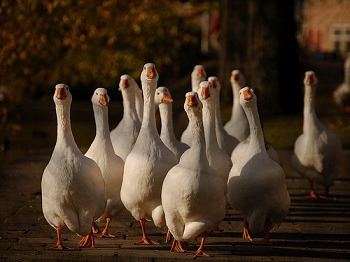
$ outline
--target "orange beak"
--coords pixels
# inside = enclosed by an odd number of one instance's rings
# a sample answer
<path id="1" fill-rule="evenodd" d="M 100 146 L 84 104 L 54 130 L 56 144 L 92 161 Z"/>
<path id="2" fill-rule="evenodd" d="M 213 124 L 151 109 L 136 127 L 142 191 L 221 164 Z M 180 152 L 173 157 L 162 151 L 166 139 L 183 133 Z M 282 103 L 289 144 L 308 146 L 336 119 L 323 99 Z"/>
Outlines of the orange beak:
<path id="1" fill-rule="evenodd" d="M 107 106 L 108 105 L 108 101 L 107 94 L 100 94 L 100 98 L 99 103 L 104 106 Z"/>
<path id="2" fill-rule="evenodd" d="M 248 90 L 244 90 L 243 93 L 244 99 L 247 101 L 251 100 L 253 97 L 252 93 Z"/>
<path id="3" fill-rule="evenodd" d="M 146 76 L 151 79 L 154 79 L 156 76 L 155 68 L 152 66 L 151 66 L 147 68 L 147 71 Z"/>
<path id="4" fill-rule="evenodd" d="M 311 85 L 313 82 L 313 78 L 312 74 L 308 74 L 307 76 L 307 80 Z"/>
<path id="5" fill-rule="evenodd" d="M 238 74 L 237 73 L 233 73 L 232 75 L 234 80 L 237 81 L 238 79 Z"/>
<path id="6" fill-rule="evenodd" d="M 200 68 L 199 70 L 198 68 L 197 75 L 198 76 L 200 76 L 205 77 L 204 72 L 202 68 Z"/>
<path id="7" fill-rule="evenodd" d="M 190 107 L 194 107 L 198 105 L 198 103 L 194 95 L 189 95 L 187 98 L 187 105 Z"/>
<path id="8" fill-rule="evenodd" d="M 216 81 L 212 79 L 213 80 L 208 81 L 214 86 L 212 87 L 216 89 L 217 87 L 217 82 Z"/>
<path id="9" fill-rule="evenodd" d="M 206 98 L 210 97 L 211 94 L 210 93 L 209 87 L 202 87 L 202 90 L 201 95 L 203 99 L 207 99 Z"/>
<path id="10" fill-rule="evenodd" d="M 129 81 L 127 79 L 123 79 L 121 83 L 121 85 L 123 88 L 127 88 L 131 85 L 129 85 Z M 120 86 L 118 90 L 120 91 L 121 90 Z"/>
<path id="11" fill-rule="evenodd" d="M 65 92 L 65 89 L 63 88 L 58 88 L 56 94 L 56 98 L 60 100 L 65 100 L 67 96 Z"/>
<path id="12" fill-rule="evenodd" d="M 171 102 L 169 103 L 173 102 L 173 100 L 169 95 L 165 94 L 164 93 L 162 100 L 162 102 Z"/>

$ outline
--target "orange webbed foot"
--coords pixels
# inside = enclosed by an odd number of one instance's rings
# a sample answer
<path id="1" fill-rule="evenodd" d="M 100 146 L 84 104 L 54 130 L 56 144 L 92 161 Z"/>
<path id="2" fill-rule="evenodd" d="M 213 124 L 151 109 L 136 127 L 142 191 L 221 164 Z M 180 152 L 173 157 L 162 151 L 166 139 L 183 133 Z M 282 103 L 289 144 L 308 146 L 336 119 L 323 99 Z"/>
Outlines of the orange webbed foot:
<path id="1" fill-rule="evenodd" d="M 154 241 L 153 241 L 147 237 L 143 237 L 139 242 L 133 243 L 136 245 L 159 245 L 159 243 Z"/>
<path id="2" fill-rule="evenodd" d="M 95 234 L 96 237 L 103 238 L 116 238 L 116 236 L 107 232 L 103 232 L 105 231 L 102 232 L 98 234 Z"/>
<path id="3" fill-rule="evenodd" d="M 188 242 L 184 242 L 178 241 L 174 239 L 173 242 L 172 246 L 170 251 L 173 252 L 178 253 L 182 253 L 186 252 L 186 251 L 188 247 Z"/>
<path id="4" fill-rule="evenodd" d="M 193 258 L 200 257 L 210 257 L 210 254 L 209 256 L 206 252 L 205 254 L 202 250 L 198 250 L 196 251 L 185 255 L 188 256 L 192 256 Z"/>
<path id="5" fill-rule="evenodd" d="M 50 248 L 47 250 L 56 251 L 54 250 L 61 251 L 66 251 L 73 250 L 73 248 L 67 247 L 62 244 L 57 244 L 57 245 Z"/>
<path id="6" fill-rule="evenodd" d="M 92 232 L 91 233 L 87 235 L 82 238 L 78 245 L 79 245 L 79 248 L 95 248 L 94 238 Z"/>

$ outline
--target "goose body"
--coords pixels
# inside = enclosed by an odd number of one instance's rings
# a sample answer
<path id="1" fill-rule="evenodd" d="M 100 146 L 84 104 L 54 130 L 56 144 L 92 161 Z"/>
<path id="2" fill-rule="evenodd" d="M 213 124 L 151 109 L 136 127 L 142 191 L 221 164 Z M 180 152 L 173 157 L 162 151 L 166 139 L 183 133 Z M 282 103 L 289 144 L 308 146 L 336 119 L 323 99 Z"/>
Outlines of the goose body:
<path id="1" fill-rule="evenodd" d="M 215 126 L 217 139 L 219 147 L 223 150 L 230 156 L 232 152 L 239 142 L 238 139 L 228 134 L 224 127 L 222 123 L 221 115 L 220 102 L 220 97 L 221 85 L 217 77 L 213 76 L 212 76 L 208 78 L 208 80 L 212 85 L 214 88 L 216 92 L 216 99 L 215 120 Z"/>
<path id="2" fill-rule="evenodd" d="M 163 227 L 165 224 L 164 212 L 161 204 L 161 189 L 163 181 L 169 169 L 177 163 L 177 158 L 164 144 L 161 140 L 156 129 L 154 97 L 158 79 L 158 74 L 155 68 L 155 64 L 147 63 L 144 67 L 141 76 L 142 87 L 144 95 L 144 111 L 143 120 L 139 135 L 133 148 L 126 159 L 124 169 L 123 181 L 121 191 L 121 199 L 128 212 L 129 210 L 135 219 L 140 221 L 143 233 L 143 239 L 136 244 L 156 244 L 149 239 L 145 231 L 145 220 L 152 220 L 157 227 Z"/>
<path id="3" fill-rule="evenodd" d="M 115 237 L 107 232 L 112 218 L 122 211 L 124 208 L 120 198 L 120 192 L 124 168 L 124 162 L 120 157 L 115 154 L 110 137 L 108 118 L 108 109 L 109 97 L 105 88 L 97 88 L 94 93 L 91 100 L 93 105 L 94 114 L 96 125 L 96 135 L 94 140 L 85 155 L 95 161 L 100 168 L 105 184 L 107 203 L 104 214 L 96 221 L 101 222 L 106 222 L 106 225 L 99 237 Z"/>
<path id="4" fill-rule="evenodd" d="M 344 64 L 344 81 L 333 93 L 333 98 L 335 102 L 340 108 L 346 112 L 350 112 L 350 53 L 348 53 L 347 57 Z"/>
<path id="5" fill-rule="evenodd" d="M 232 70 L 230 80 L 232 89 L 233 97 L 233 101 L 232 112 L 230 120 L 224 125 L 224 128 L 227 132 L 230 135 L 241 141 L 245 140 L 249 135 L 249 126 L 248 121 L 239 101 L 239 90 L 244 87 L 245 83 L 245 79 L 242 73 L 238 70 Z"/>
<path id="6" fill-rule="evenodd" d="M 204 66 L 200 65 L 196 65 L 193 69 L 193 70 L 191 74 L 191 82 L 192 92 L 196 92 L 198 91 L 200 82 L 201 82 L 205 80 L 207 76 L 205 71 Z M 183 132 L 180 139 L 181 142 L 186 144 L 189 146 L 191 146 L 191 144 L 190 144 L 192 140 L 191 137 L 192 134 L 190 129 L 189 124 L 188 125 L 184 131 Z"/>
<path id="7" fill-rule="evenodd" d="M 207 157 L 209 162 L 209 165 L 220 174 L 225 184 L 226 184 L 227 180 L 232 164 L 230 157 L 224 150 L 220 149 L 217 141 L 215 125 L 216 97 L 216 92 L 212 85 L 208 81 L 204 81 L 200 83 L 200 87 L 198 91 L 199 97 L 203 105 L 203 122 L 205 137 Z"/>
<path id="8" fill-rule="evenodd" d="M 234 163 L 230 172 L 227 187 L 228 192 L 227 197 L 231 206 L 242 214 L 244 218 L 244 238 L 250 238 L 256 234 L 265 230 L 266 234 L 263 242 L 269 243 L 269 232 L 276 224 L 280 224 L 287 215 L 290 204 L 290 198 L 287 190 L 285 174 L 281 167 L 269 157 L 266 151 L 256 103 L 256 96 L 250 88 L 246 87 L 240 90 L 240 102 L 247 116 L 249 123 L 251 136 L 249 142 L 249 146 L 245 153 L 241 155 L 240 160 Z"/>
<path id="9" fill-rule="evenodd" d="M 61 231 L 63 227 L 67 226 L 69 230 L 76 233 L 81 236 L 85 236 L 79 244 L 82 247 L 94 247 L 94 240 L 91 229 L 93 221 L 99 218 L 104 212 L 106 204 L 104 181 L 99 166 L 91 159 L 83 155 L 76 144 L 71 130 L 70 115 L 70 109 L 72 98 L 67 85 L 63 84 L 58 84 L 53 98 L 56 106 L 57 122 L 57 139 L 55 147 L 50 160 L 43 173 L 41 184 L 42 192 L 42 207 L 44 216 L 48 223 L 57 230 L 57 245 L 52 249 L 67 249 L 63 245 L 61 239 Z"/>
<path id="10" fill-rule="evenodd" d="M 305 87 L 304 101 L 303 122 L 303 133 L 296 139 L 294 147 L 294 153 L 292 157 L 292 162 L 293 166 L 299 173 L 307 178 L 310 184 L 310 193 L 307 197 L 315 198 L 319 197 L 315 192 L 313 188 L 313 182 L 321 184 L 326 188 L 326 197 L 330 186 L 331 187 L 340 171 L 343 158 L 343 151 L 340 141 L 336 135 L 319 121 L 317 117 L 314 105 L 315 95 L 315 91 L 317 83 L 317 79 L 315 73 L 311 71 L 305 73 L 304 85 Z"/>
<path id="11" fill-rule="evenodd" d="M 202 234 L 202 239 L 201 244 L 197 251 L 188 255 L 195 256 L 209 256 L 203 252 L 204 242 L 208 231 L 217 226 L 224 217 L 226 200 L 223 192 L 224 184 L 220 176 L 215 170 L 210 167 L 206 154 L 202 115 L 202 105 L 196 92 L 190 92 L 186 94 L 186 101 L 184 107 L 190 121 L 192 133 L 192 147 L 184 153 L 180 159 L 180 162 L 169 171 L 164 181 L 162 191 L 162 203 L 168 228 L 174 237 L 174 241 L 172 247 L 172 251 L 179 252 L 184 252 L 186 248 L 186 242 Z"/>
<path id="12" fill-rule="evenodd" d="M 127 75 L 122 75 L 120 78 L 119 89 L 122 93 L 123 99 L 123 118 L 116 127 L 110 133 L 110 135 L 113 147 L 116 154 L 121 157 L 125 163 L 126 158 L 133 148 L 140 130 L 141 126 L 140 118 L 139 118 L 135 100 L 137 96 L 136 93 L 139 93 L 139 89 L 134 79 Z"/>
<path id="13" fill-rule="evenodd" d="M 176 156 L 179 161 L 181 156 L 189 147 L 188 145 L 177 140 L 175 137 L 173 129 L 172 110 L 172 100 L 170 92 L 168 88 L 164 87 L 158 87 L 155 94 L 155 104 L 159 107 L 161 122 L 161 128 L 160 137 L 162 141 Z"/>

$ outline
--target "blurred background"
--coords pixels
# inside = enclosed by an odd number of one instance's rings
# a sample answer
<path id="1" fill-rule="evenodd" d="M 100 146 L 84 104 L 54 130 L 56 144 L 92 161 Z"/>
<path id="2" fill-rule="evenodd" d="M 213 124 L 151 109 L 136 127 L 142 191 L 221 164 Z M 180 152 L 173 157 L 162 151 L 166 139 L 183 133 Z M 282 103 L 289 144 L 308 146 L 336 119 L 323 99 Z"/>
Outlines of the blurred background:
<path id="1" fill-rule="evenodd" d="M 214 1 L 128 0 L 93 1 L 73 0 L 1 0 L 0 8 L 0 167 L 28 151 L 54 147 L 56 139 L 56 116 L 52 97 L 56 83 L 67 83 L 73 95 L 71 114 L 73 133 L 78 146 L 86 151 L 95 136 L 95 126 L 90 97 L 96 88 L 105 86 L 111 98 L 109 109 L 110 130 L 120 122 L 123 113 L 122 100 L 118 87 L 119 79 L 122 74 L 128 74 L 140 83 L 139 78 L 143 65 L 148 62 L 155 63 L 160 76 L 158 84 L 168 86 L 174 99 L 174 124 L 175 134 L 178 139 L 189 121 L 183 109 L 184 95 L 191 90 L 190 73 L 196 64 L 203 64 L 208 76 L 217 75 L 222 85 L 221 100 L 222 118 L 224 123 L 230 118 L 232 106 L 232 92 L 229 80 L 232 69 L 240 69 L 246 77 L 246 85 L 259 90 L 260 111 L 266 139 L 278 149 L 293 149 L 295 139 L 302 131 L 303 79 L 305 70 L 314 70 L 319 80 L 316 96 L 316 112 L 321 121 L 339 136 L 345 149 L 350 149 L 350 116 L 336 107 L 331 94 L 344 80 L 344 60 L 350 49 L 350 0 L 218 0 Z"/>

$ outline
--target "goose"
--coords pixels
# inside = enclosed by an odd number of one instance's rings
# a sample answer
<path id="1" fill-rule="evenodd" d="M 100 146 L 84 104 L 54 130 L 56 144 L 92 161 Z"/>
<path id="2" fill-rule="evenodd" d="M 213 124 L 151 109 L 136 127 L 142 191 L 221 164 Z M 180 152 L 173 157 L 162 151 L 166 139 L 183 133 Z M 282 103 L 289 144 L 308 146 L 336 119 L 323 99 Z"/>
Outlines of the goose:
<path id="1" fill-rule="evenodd" d="M 252 237 L 260 232 L 265 231 L 265 235 L 263 240 L 256 243 L 270 244 L 269 235 L 270 231 L 275 225 L 279 225 L 286 218 L 290 204 L 290 197 L 287 190 L 285 173 L 279 164 L 272 160 L 268 155 L 265 146 L 263 134 L 257 109 L 257 99 L 253 90 L 248 87 L 245 87 L 240 90 L 240 103 L 246 114 L 249 122 L 250 130 L 250 134 L 249 146 L 245 153 L 241 155 L 240 160 L 234 163 L 230 172 L 227 184 L 227 199 L 232 208 L 237 210 L 244 216 L 244 230 L 243 237 L 252 240 Z"/>
<path id="2" fill-rule="evenodd" d="M 216 91 L 216 100 L 215 119 L 216 133 L 219 147 L 223 150 L 230 156 L 233 150 L 236 146 L 237 146 L 239 141 L 234 137 L 229 135 L 224 128 L 222 122 L 221 116 L 220 101 L 220 97 L 221 85 L 217 77 L 216 76 L 212 76 L 208 78 L 208 80 Z"/>
<path id="3" fill-rule="evenodd" d="M 245 80 L 244 76 L 241 71 L 237 70 L 232 70 L 230 79 L 233 95 L 233 104 L 231 117 L 229 121 L 224 125 L 224 129 L 226 130 L 228 134 L 234 137 L 240 141 L 240 142 L 244 140 L 248 137 L 249 133 L 249 126 L 248 121 L 242 108 L 239 101 L 239 91 L 245 84 Z"/>
<path id="4" fill-rule="evenodd" d="M 193 69 L 192 73 L 191 74 L 191 82 L 192 92 L 196 92 L 199 88 L 199 84 L 207 78 L 207 73 L 206 75 L 205 69 L 203 65 L 196 65 Z M 181 142 L 186 144 L 189 146 L 191 146 L 191 144 L 190 144 L 192 140 L 191 137 L 192 134 L 190 129 L 189 128 L 189 123 L 186 128 L 183 132 L 180 139 Z"/>
<path id="5" fill-rule="evenodd" d="M 297 172 L 306 177 L 310 185 L 310 192 L 305 198 L 314 198 L 312 199 L 327 197 L 330 188 L 334 182 L 341 169 L 342 162 L 344 157 L 341 143 L 336 135 L 322 124 L 316 116 L 315 105 L 315 92 L 318 81 L 314 71 L 308 71 L 305 73 L 304 84 L 304 98 L 303 121 L 303 132 L 296 140 L 294 146 L 294 153 L 292 156 L 292 163 Z M 313 185 L 314 182 L 324 185 L 325 189 L 325 196 L 317 195 L 315 192 Z"/>
<path id="6" fill-rule="evenodd" d="M 189 147 L 188 145 L 177 140 L 175 137 L 173 129 L 172 110 L 172 104 L 173 100 L 170 93 L 169 89 L 163 86 L 156 89 L 155 98 L 155 104 L 159 107 L 161 122 L 161 130 L 160 137 L 162 141 L 176 156 L 179 162 L 181 156 Z"/>
<path id="7" fill-rule="evenodd" d="M 96 222 L 106 222 L 105 227 L 101 233 L 96 236 L 101 237 L 116 237 L 108 232 L 111 221 L 111 219 L 125 209 L 120 199 L 120 191 L 124 167 L 124 162 L 120 157 L 115 154 L 110 137 L 108 117 L 108 106 L 110 99 L 105 88 L 97 88 L 94 92 L 91 99 L 92 102 L 96 126 L 96 135 L 91 145 L 85 154 L 86 157 L 88 157 L 96 162 L 100 168 L 105 184 L 107 203 L 104 214 Z"/>
<path id="8" fill-rule="evenodd" d="M 42 195 L 42 208 L 45 219 L 57 232 L 57 245 L 51 248 L 54 250 L 65 250 L 70 248 L 64 246 L 62 242 L 62 229 L 66 226 L 70 230 L 80 236 L 84 236 L 79 243 L 79 247 L 95 247 L 94 237 L 92 231 L 92 225 L 93 221 L 99 218 L 104 212 L 106 204 L 105 193 L 105 186 L 101 171 L 99 167 L 94 161 L 89 158 L 84 156 L 76 144 L 71 130 L 70 111 L 72 96 L 67 85 L 63 84 L 56 84 L 53 98 L 56 107 L 57 123 L 57 140 L 50 160 L 44 170 L 41 183 Z"/>
<path id="9" fill-rule="evenodd" d="M 157 131 L 155 117 L 155 104 L 154 99 L 157 83 L 159 76 L 153 63 L 148 63 L 144 65 L 141 75 L 141 82 L 144 95 L 144 104 L 143 119 L 141 128 L 135 144 L 125 161 L 123 179 L 121 190 L 121 200 L 126 208 L 136 220 L 140 221 L 143 235 L 142 240 L 134 244 L 158 244 L 150 239 L 146 233 L 145 228 L 145 224 L 146 220 L 152 220 L 157 227 L 161 227 L 165 226 L 165 221 L 163 209 L 161 203 L 161 187 L 166 174 L 178 161 L 174 153 L 164 145 L 159 136 Z"/>
<path id="10" fill-rule="evenodd" d="M 141 127 L 141 123 L 136 110 L 135 105 L 135 94 L 136 88 L 130 88 L 132 84 L 137 82 L 127 75 L 120 76 L 119 89 L 122 93 L 123 99 L 123 118 L 116 127 L 110 133 L 112 144 L 116 155 L 120 156 L 125 163 L 126 158 L 132 149 L 135 143 Z"/>
<path id="11" fill-rule="evenodd" d="M 142 120 L 143 114 L 143 102 L 142 91 L 136 81 L 131 77 L 127 75 L 125 75 L 129 77 L 128 79 L 130 86 L 130 87 L 134 89 L 135 99 L 135 104 L 137 115 L 141 124 Z"/>
<path id="12" fill-rule="evenodd" d="M 187 92 L 184 107 L 189 119 L 192 133 L 192 145 L 181 157 L 179 163 L 172 168 L 167 174 L 164 180 L 162 191 L 162 204 L 165 214 L 166 224 L 174 238 L 171 250 L 173 252 L 185 252 L 190 239 L 196 238 L 198 235 L 202 235 L 201 243 L 197 251 L 187 254 L 194 257 L 201 256 L 210 256 L 203 251 L 204 245 L 208 232 L 220 223 L 224 217 L 226 201 L 223 188 L 225 186 L 221 177 L 215 170 L 211 168 L 207 159 L 202 116 L 202 104 L 196 92 Z"/>
<path id="13" fill-rule="evenodd" d="M 200 82 L 200 87 L 198 91 L 199 98 L 203 104 L 203 123 L 205 135 L 206 149 L 208 161 L 210 166 L 220 174 L 225 184 L 226 184 L 227 180 L 232 164 L 230 157 L 226 152 L 219 147 L 217 140 L 215 126 L 216 92 L 211 83 L 207 81 Z"/>
<path id="14" fill-rule="evenodd" d="M 333 93 L 333 98 L 335 102 L 342 110 L 346 112 L 350 112 L 350 52 L 349 52 L 345 61 L 344 66 L 344 81 Z"/>

